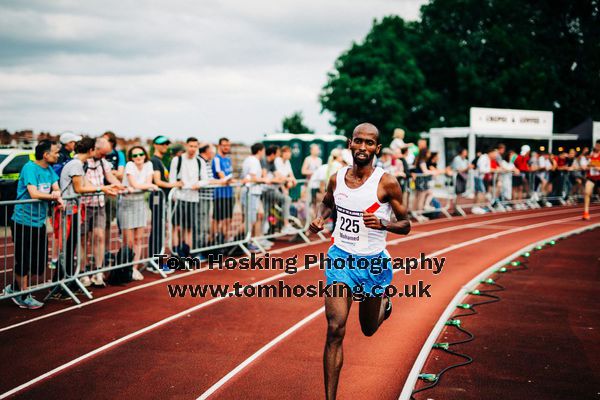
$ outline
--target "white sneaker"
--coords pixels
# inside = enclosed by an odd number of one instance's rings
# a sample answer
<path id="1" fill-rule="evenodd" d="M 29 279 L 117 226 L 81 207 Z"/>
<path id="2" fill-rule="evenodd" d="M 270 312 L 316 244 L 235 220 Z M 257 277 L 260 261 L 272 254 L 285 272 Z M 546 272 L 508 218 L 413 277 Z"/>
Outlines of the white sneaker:
<path id="1" fill-rule="evenodd" d="M 263 248 L 268 249 L 272 247 L 274 243 L 273 242 L 266 239 L 260 239 L 262 240 L 258 240 L 258 241 Z"/>
<path id="2" fill-rule="evenodd" d="M 80 282 L 82 283 L 84 287 L 88 287 L 91 286 L 92 283 L 90 277 L 86 275 L 80 278 Z"/>
<path id="3" fill-rule="evenodd" d="M 106 283 L 104 281 L 104 274 L 99 272 L 100 273 L 97 273 L 91 277 L 91 282 L 94 286 L 98 286 L 105 287 L 106 285 Z"/>
<path id="4" fill-rule="evenodd" d="M 136 269 L 133 269 L 132 278 L 133 280 L 140 281 L 144 279 L 144 277 L 140 271 Z"/>
<path id="5" fill-rule="evenodd" d="M 292 226 L 288 225 L 284 227 L 283 228 L 281 232 L 283 234 L 289 235 L 296 234 L 297 232 Z"/>
<path id="6" fill-rule="evenodd" d="M 471 209 L 472 213 L 478 215 L 485 214 L 485 212 L 482 207 L 476 206 Z"/>
<path id="7" fill-rule="evenodd" d="M 544 203 L 545 207 L 549 207 L 547 208 L 553 207 L 552 203 L 551 203 L 547 201 Z"/>

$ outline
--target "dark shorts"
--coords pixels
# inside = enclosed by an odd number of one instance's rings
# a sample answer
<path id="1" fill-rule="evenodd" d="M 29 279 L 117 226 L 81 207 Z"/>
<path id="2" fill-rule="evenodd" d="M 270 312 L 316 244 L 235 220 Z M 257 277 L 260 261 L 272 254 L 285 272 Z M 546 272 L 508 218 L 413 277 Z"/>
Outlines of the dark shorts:
<path id="1" fill-rule="evenodd" d="M 488 191 L 491 186 L 492 188 L 493 184 L 493 178 L 484 178 L 483 180 L 485 188 L 485 191 Z"/>
<path id="2" fill-rule="evenodd" d="M 216 221 L 220 221 L 232 218 L 233 214 L 234 204 L 234 197 L 222 197 L 220 198 L 214 198 L 214 218 Z"/>
<path id="3" fill-rule="evenodd" d="M 519 175 L 513 175 L 512 178 L 512 186 L 515 187 L 519 187 L 523 186 L 523 176 Z"/>
<path id="4" fill-rule="evenodd" d="M 198 213 L 199 203 L 195 202 L 191 202 L 178 200 L 175 206 L 175 211 L 172 219 L 173 225 L 179 226 L 187 230 L 191 229 L 192 225 L 194 222 Z"/>
<path id="5" fill-rule="evenodd" d="M 39 228 L 24 225 L 14 222 L 11 226 L 12 235 L 14 244 L 14 270 L 17 275 L 22 276 L 26 276 L 31 272 L 32 275 L 42 275 L 47 265 L 48 252 L 48 247 L 46 229 L 45 225 Z"/>
<path id="6" fill-rule="evenodd" d="M 106 229 L 106 223 L 107 225 L 106 216 L 106 211 L 105 207 L 97 207 L 89 206 L 86 207 L 84 227 L 83 232 L 87 233 L 94 229 L 99 228 Z"/>
<path id="7" fill-rule="evenodd" d="M 432 179 L 432 176 L 428 175 L 429 176 L 417 176 L 415 180 L 415 186 L 417 191 L 425 191 L 429 189 L 429 183 Z"/>
<path id="8" fill-rule="evenodd" d="M 594 184 L 594 186 L 593 190 L 599 190 L 600 188 L 600 180 L 595 180 L 591 179 L 588 177 L 586 177 L 586 186 L 588 181 Z"/>

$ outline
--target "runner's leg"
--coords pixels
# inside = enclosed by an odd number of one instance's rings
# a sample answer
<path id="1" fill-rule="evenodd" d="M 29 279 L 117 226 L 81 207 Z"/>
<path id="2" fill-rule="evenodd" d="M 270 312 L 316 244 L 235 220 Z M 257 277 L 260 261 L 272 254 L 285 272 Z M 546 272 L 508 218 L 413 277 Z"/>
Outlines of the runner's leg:
<path id="1" fill-rule="evenodd" d="M 385 309 L 389 300 L 389 298 L 385 301 L 383 297 L 365 297 L 359 306 L 359 318 L 362 332 L 366 336 L 372 336 L 378 329 L 384 319 Z"/>
<path id="2" fill-rule="evenodd" d="M 327 335 L 323 358 L 325 389 L 326 399 L 331 400 L 336 398 L 337 389 L 340 373 L 343 363 L 343 351 L 342 344 L 345 334 L 346 324 L 352 301 L 352 297 L 325 297 L 325 312 L 328 324 L 327 329 Z M 345 286 L 341 284 L 336 284 L 336 289 L 339 294 Z"/>

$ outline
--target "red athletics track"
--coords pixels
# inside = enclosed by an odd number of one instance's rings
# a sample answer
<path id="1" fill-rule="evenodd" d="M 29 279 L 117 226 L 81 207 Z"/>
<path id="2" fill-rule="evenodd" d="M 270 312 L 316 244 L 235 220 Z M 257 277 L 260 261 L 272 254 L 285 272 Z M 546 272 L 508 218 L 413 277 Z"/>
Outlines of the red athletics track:
<path id="1" fill-rule="evenodd" d="M 102 301 L 101 296 L 95 303 L 12 328 L 13 322 L 43 314 L 20 312 L 4 302 L 0 308 L 4 323 L 0 338 L 5 345 L 0 349 L 3 377 L 0 390 L 4 393 L 82 356 L 81 360 L 18 392 L 16 398 L 109 398 L 129 396 L 136 398 L 196 398 L 242 362 L 296 323 L 320 308 L 323 300 L 318 298 L 283 299 L 232 298 L 204 299 L 169 299 L 165 283 L 161 282 Z M 421 346 L 439 315 L 460 286 L 486 267 L 527 243 L 581 226 L 580 208 L 554 208 L 524 212 L 481 216 L 416 225 L 409 237 L 392 241 L 389 250 L 393 257 L 439 252 L 447 258 L 445 271 L 437 277 L 425 271 L 407 277 L 400 271 L 393 280 L 397 286 L 422 279 L 432 284 L 431 299 L 396 299 L 394 313 L 373 338 L 362 337 L 354 312 L 350 318 L 345 344 L 346 352 L 339 397 L 396 398 Z M 325 328 L 324 316 L 319 314 L 241 371 L 214 393 L 214 398 L 238 398 L 241 394 L 250 398 L 320 398 L 322 392 L 321 357 Z M 275 277 L 280 271 L 204 271 L 172 278 L 171 283 L 250 283 Z M 287 284 L 310 284 L 322 278 L 322 270 L 312 269 L 284 277 Z M 304 246 L 282 252 L 280 256 L 325 251 L 327 243 Z M 182 311 L 182 317 L 148 329 L 155 322 Z M 64 309 L 65 305 L 51 305 L 44 313 Z M 598 220 L 600 208 L 593 207 L 593 222 Z M 99 290 L 96 294 L 107 294 L 118 289 Z M 187 313 L 190 307 L 200 308 Z"/>

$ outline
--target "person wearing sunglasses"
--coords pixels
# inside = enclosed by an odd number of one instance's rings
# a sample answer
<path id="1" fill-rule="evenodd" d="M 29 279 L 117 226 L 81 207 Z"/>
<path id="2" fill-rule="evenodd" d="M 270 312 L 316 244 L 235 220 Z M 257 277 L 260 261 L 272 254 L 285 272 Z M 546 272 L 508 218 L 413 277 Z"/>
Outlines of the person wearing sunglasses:
<path id="1" fill-rule="evenodd" d="M 158 186 L 152 183 L 154 173 L 153 168 L 146 151 L 142 146 L 133 146 L 128 153 L 128 161 L 125 167 L 125 171 L 123 179 L 123 185 L 128 189 L 129 193 L 121 197 L 119 204 L 118 217 L 119 223 L 123 233 L 124 245 L 134 250 L 134 262 L 141 260 L 142 243 L 144 232 L 148 219 L 148 208 L 144 198 L 144 194 L 140 191 L 153 190 L 159 190 Z M 134 263 L 132 279 L 137 280 L 145 279 L 138 269 L 138 265 Z"/>

